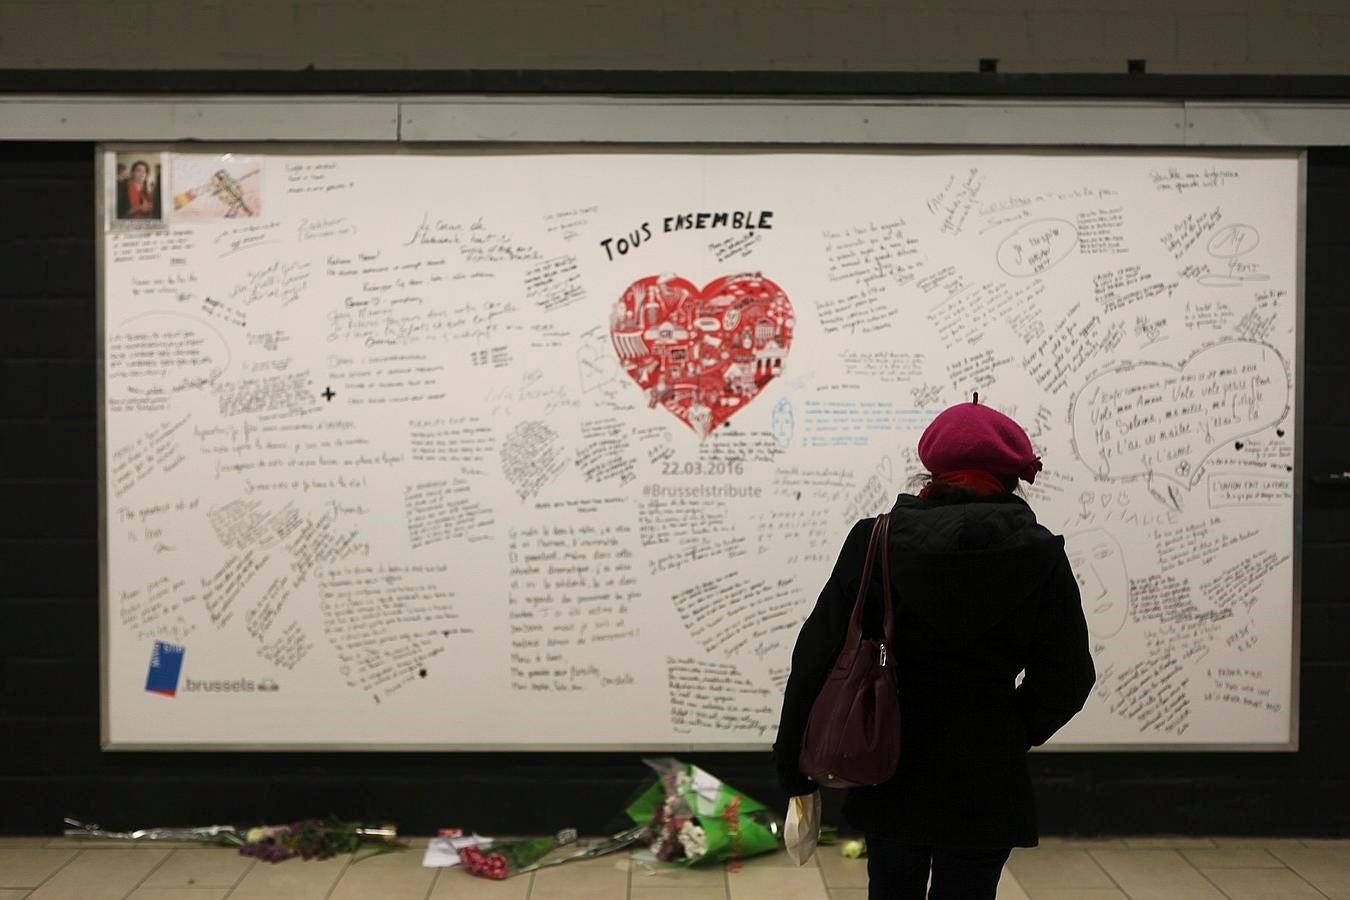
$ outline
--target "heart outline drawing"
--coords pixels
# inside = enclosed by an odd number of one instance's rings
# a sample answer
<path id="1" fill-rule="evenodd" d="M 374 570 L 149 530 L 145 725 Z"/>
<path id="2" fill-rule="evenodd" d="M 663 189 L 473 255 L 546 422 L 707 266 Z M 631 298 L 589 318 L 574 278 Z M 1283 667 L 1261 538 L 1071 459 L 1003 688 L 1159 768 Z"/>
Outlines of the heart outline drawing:
<path id="1" fill-rule="evenodd" d="M 1268 344 L 1244 340 L 1223 340 L 1204 345 L 1180 363 L 1128 361 L 1097 371 L 1070 399 L 1071 446 L 1075 455 L 1101 481 L 1128 481 L 1162 476 L 1188 491 L 1200 482 L 1206 462 L 1217 450 L 1286 420 L 1294 383 L 1284 355 Z"/>
<path id="2" fill-rule="evenodd" d="M 671 274 L 646 276 L 628 285 L 610 313 L 610 335 L 623 369 L 647 395 L 649 408 L 662 407 L 703 438 L 751 402 L 775 378 L 781 375 L 793 338 L 795 319 L 790 299 L 780 286 L 756 272 L 720 276 L 700 289 L 688 280 Z"/>

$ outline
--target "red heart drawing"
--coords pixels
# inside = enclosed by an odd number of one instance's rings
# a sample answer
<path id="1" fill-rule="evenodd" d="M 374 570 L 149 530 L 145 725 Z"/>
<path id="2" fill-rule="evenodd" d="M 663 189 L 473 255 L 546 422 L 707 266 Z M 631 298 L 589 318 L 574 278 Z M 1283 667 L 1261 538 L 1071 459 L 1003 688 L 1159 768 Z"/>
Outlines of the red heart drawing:
<path id="1" fill-rule="evenodd" d="M 644 277 L 627 288 L 611 313 L 611 338 L 624 369 L 649 396 L 649 407 L 662 406 L 703 437 L 744 407 L 782 370 L 792 341 L 794 318 L 790 300 L 780 286 L 756 273 L 724 276 L 699 289 L 687 280 L 670 275 Z"/>

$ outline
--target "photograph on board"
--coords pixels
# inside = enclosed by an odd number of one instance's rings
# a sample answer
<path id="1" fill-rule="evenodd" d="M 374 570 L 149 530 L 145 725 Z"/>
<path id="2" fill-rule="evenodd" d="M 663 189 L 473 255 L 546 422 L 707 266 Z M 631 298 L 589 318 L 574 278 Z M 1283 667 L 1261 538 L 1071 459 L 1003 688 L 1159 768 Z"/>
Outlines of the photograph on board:
<path id="1" fill-rule="evenodd" d="M 190 155 L 174 154 L 171 158 L 173 183 L 176 187 L 173 202 L 173 218 L 179 220 L 208 221 L 259 218 L 262 212 L 263 160 L 258 157 L 245 157 L 232 154 L 216 155 Z"/>
<path id="2" fill-rule="evenodd" d="M 114 228 L 157 227 L 163 224 L 164 163 L 162 154 L 132 151 L 114 153 L 115 177 L 111 183 L 110 209 Z"/>

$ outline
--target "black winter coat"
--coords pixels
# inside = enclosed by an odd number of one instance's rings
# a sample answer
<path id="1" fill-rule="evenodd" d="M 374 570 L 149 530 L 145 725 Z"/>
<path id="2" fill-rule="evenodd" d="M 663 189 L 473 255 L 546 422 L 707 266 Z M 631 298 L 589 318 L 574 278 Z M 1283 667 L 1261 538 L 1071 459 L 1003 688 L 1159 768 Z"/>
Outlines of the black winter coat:
<path id="1" fill-rule="evenodd" d="M 850 789 L 843 808 L 844 820 L 856 830 L 892 835 L 913 843 L 975 847 L 1037 846 L 1039 829 L 1025 751 L 1046 741 L 1081 709 L 1096 678 L 1078 587 L 1060 538 L 1038 524 L 1031 509 L 1015 494 L 936 506 L 902 493 L 893 508 L 890 529 L 892 600 L 896 607 L 894 660 L 901 707 L 900 763 L 894 778 L 874 787 Z M 794 651 L 774 753 L 780 784 L 789 795 L 809 793 L 817 787 L 797 770 L 800 743 L 811 707 L 843 644 L 874 519 L 855 524 L 815 607 L 801 629 Z M 874 566 L 866 634 L 881 636 L 880 566 Z M 1016 675 L 1025 670 L 1024 680 L 1015 687 Z"/>

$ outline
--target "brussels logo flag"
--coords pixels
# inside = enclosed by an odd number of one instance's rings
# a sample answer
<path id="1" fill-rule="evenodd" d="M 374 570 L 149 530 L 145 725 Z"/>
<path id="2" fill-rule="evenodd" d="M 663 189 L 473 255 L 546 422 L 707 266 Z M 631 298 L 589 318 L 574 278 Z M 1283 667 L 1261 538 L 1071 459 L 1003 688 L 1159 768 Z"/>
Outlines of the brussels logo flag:
<path id="1" fill-rule="evenodd" d="M 184 647 L 155 640 L 152 650 L 146 682 L 146 691 L 172 697 L 176 696 L 185 649 Z"/>

